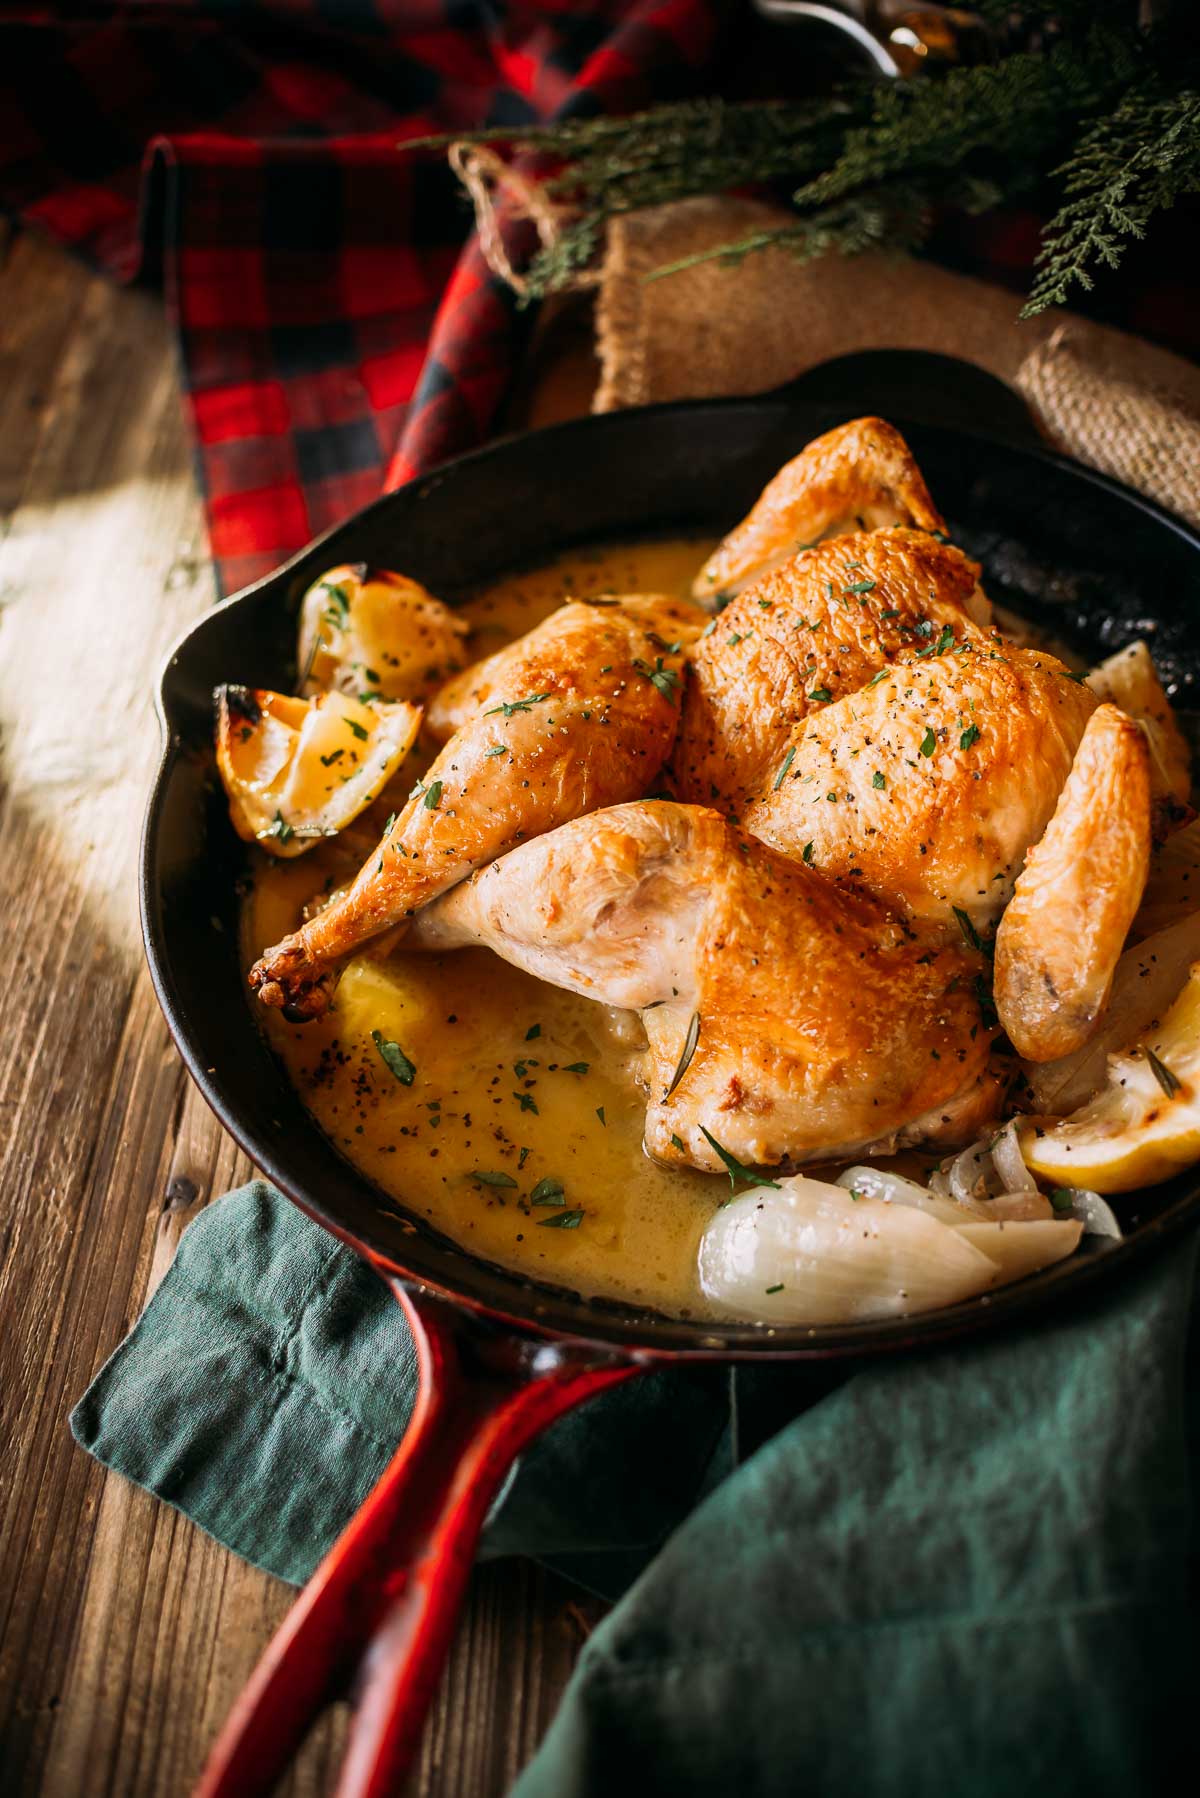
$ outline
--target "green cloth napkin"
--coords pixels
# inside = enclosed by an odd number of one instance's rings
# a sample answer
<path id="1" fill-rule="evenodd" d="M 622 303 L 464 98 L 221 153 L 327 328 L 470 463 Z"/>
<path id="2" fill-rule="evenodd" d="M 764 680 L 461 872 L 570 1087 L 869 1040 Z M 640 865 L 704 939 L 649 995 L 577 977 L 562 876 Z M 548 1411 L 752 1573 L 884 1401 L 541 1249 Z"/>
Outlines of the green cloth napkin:
<path id="1" fill-rule="evenodd" d="M 1200 1437 L 1195 1381 L 1186 1378 L 1197 1241 L 1189 1237 L 1062 1317 L 974 1343 L 875 1363 L 851 1373 L 770 1367 L 668 1371 L 628 1383 L 557 1423 L 526 1455 L 489 1521 L 485 1553 L 530 1552 L 621 1601 L 589 1641 L 544 1745 L 519 1781 L 513 1798 L 599 1798 L 620 1790 L 757 1798 L 1036 1794 L 1143 1794 L 1192 1787 L 1190 1702 L 1200 1665 L 1189 1580 L 1194 1548 L 1190 1469 Z M 414 1357 L 397 1306 L 372 1273 L 260 1182 L 209 1208 L 185 1234 L 174 1264 L 131 1335 L 107 1363 L 71 1417 L 76 1438 L 103 1461 L 176 1505 L 236 1552 L 293 1581 L 305 1577 L 389 1459 L 411 1405 Z"/>

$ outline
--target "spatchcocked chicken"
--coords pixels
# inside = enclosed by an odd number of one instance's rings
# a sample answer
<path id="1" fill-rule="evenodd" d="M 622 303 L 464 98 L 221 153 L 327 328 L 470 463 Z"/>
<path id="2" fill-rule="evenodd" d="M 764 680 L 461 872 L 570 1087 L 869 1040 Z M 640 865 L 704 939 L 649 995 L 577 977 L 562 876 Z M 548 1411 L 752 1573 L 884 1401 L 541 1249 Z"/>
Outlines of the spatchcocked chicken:
<path id="1" fill-rule="evenodd" d="M 1157 682 L 1155 758 L 1141 725 L 1047 651 L 1014 645 L 992 624 L 977 565 L 951 544 L 905 441 L 882 420 L 863 419 L 827 434 L 786 465 L 704 566 L 693 591 L 716 615 L 659 595 L 567 604 L 521 640 L 452 676 L 430 700 L 425 727 L 443 747 L 351 884 L 257 961 L 250 980 L 261 999 L 299 1020 L 325 1011 L 344 958 L 397 924 L 414 950 L 481 943 L 542 979 L 643 1015 L 647 1145 L 656 1158 L 712 1169 L 723 1149 L 760 1167 L 803 1162 L 873 1146 L 964 1141 L 996 1114 L 1004 1091 L 991 1050 L 997 1022 L 1030 1062 L 1074 1052 L 1099 1026 L 1129 926 L 1146 882 L 1155 794 L 1164 791 L 1180 817 L 1187 761 Z M 643 802 L 666 784 L 673 802 Z"/>

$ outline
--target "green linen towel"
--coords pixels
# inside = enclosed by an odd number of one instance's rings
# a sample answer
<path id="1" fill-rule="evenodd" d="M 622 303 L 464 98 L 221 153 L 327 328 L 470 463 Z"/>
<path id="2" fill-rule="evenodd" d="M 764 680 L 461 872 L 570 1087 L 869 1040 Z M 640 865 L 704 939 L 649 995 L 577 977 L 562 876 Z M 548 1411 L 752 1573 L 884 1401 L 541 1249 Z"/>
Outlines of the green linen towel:
<path id="1" fill-rule="evenodd" d="M 1137 1794 L 1188 1789 L 1180 1782 L 1200 1661 L 1188 1584 L 1194 1541 L 1189 1465 L 1197 1444 L 1195 1385 L 1185 1377 L 1197 1243 L 1190 1237 L 1061 1317 L 967 1345 L 875 1363 L 846 1376 L 787 1367 L 665 1372 L 620 1387 L 555 1425 L 525 1458 L 488 1523 L 487 1553 L 532 1552 L 621 1601 L 588 1643 L 551 1731 L 513 1798 L 598 1798 L 617 1790 L 769 1798 L 810 1790 L 821 1798 Z M 389 1458 L 411 1405 L 413 1356 L 397 1306 L 374 1276 L 261 1182 L 210 1208 L 186 1233 L 173 1266 L 133 1332 L 98 1375 L 71 1419 L 77 1439 L 104 1462 L 172 1502 L 237 1552 L 293 1581 L 304 1578 Z"/>

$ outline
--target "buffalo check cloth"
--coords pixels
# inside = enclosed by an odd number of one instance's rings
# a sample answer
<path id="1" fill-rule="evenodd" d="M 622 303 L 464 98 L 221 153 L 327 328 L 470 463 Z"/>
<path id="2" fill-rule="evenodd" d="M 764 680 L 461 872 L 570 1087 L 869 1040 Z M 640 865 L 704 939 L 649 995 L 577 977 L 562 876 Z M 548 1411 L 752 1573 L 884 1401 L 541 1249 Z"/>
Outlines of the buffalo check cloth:
<path id="1" fill-rule="evenodd" d="M 513 0 L 136 0 L 122 5 L 0 6 L 0 206 L 79 250 L 120 279 L 161 278 L 176 322 L 219 583 L 225 592 L 245 585 L 378 494 L 486 437 L 504 394 L 524 323 L 506 289 L 488 272 L 445 157 L 400 146 L 429 133 L 634 108 L 694 91 L 710 64 L 727 7 L 722 0 Z"/>

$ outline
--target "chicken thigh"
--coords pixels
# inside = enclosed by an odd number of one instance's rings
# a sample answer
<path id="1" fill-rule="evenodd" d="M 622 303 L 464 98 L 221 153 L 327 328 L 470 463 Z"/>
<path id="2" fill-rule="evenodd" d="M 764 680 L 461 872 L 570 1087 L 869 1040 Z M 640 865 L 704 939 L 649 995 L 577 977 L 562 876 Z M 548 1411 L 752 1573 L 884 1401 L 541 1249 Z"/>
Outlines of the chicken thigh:
<path id="1" fill-rule="evenodd" d="M 979 960 L 960 944 L 922 942 L 874 899 L 853 895 L 757 843 L 712 810 L 650 800 L 584 816 L 504 856 L 421 911 L 404 948 L 444 949 L 480 943 L 537 977 L 604 1003 L 641 1012 L 649 1041 L 642 1068 L 648 1098 L 645 1145 L 657 1159 L 720 1171 L 723 1151 L 750 1165 L 798 1163 L 915 1141 L 943 1143 L 968 1139 L 994 1114 L 999 1089 L 988 1068 L 989 1041 L 973 983 Z"/>
<path id="2" fill-rule="evenodd" d="M 693 593 L 703 603 L 710 603 L 714 595 L 733 596 L 756 578 L 822 539 L 850 532 L 906 525 L 931 533 L 943 533 L 945 527 L 907 443 L 895 428 L 880 418 L 855 419 L 812 441 L 773 477 L 744 521 L 726 536 L 695 579 Z"/>
<path id="3" fill-rule="evenodd" d="M 369 939 L 407 919 L 416 909 L 496 855 L 581 813 L 639 796 L 650 786 L 670 751 L 678 724 L 683 636 L 703 622 L 693 608 L 664 596 L 636 596 L 628 601 L 568 604 L 484 667 L 500 664 L 499 676 L 463 711 L 463 719 L 347 890 L 281 942 L 267 950 L 251 970 L 250 983 L 262 1001 L 298 1020 L 320 1014 L 328 1008 L 338 964 Z"/>

